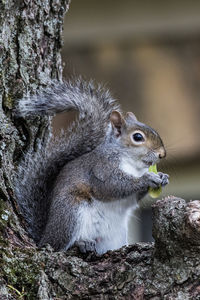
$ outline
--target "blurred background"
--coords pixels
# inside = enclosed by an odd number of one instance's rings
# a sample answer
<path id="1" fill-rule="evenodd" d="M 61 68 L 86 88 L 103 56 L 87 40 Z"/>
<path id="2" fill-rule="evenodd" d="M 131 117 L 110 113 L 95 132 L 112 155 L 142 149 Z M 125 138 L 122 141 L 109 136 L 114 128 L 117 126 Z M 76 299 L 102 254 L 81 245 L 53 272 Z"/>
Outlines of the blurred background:
<path id="1" fill-rule="evenodd" d="M 133 111 L 139 120 L 150 125 L 158 131 L 163 139 L 167 149 L 167 159 L 157 168 L 170 175 L 170 184 L 163 190 L 163 195 L 175 195 L 188 200 L 193 199 L 200 199 L 200 68 L 200 1 L 180 1 L 176 0 L 170 1 L 153 0 L 148 2 L 143 0 L 138 1 L 128 0 L 124 1 L 118 0 L 72 0 L 69 11 L 66 16 L 64 35 L 63 60 L 65 62 L 64 79 L 72 75 L 82 75 L 87 79 L 92 78 L 107 85 L 115 98 L 119 100 L 124 111 Z M 153 201 L 147 198 L 138 210 L 130 225 L 130 241 L 151 241 L 151 212 L 150 205 Z M 57 117 L 54 123 L 56 131 L 67 123 L 64 118 Z"/>

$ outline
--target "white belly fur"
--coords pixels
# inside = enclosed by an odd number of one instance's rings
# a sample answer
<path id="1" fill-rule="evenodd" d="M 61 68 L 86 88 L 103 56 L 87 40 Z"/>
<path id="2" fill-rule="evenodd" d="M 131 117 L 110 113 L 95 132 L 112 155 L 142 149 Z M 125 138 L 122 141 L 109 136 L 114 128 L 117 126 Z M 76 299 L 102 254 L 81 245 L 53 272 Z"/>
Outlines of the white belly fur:
<path id="1" fill-rule="evenodd" d="M 83 240 L 96 240 L 96 249 L 99 254 L 105 253 L 106 251 L 118 249 L 125 245 L 128 245 L 128 224 L 129 218 L 131 214 L 137 206 L 137 196 L 138 195 L 134 194 L 125 199 L 121 199 L 113 201 L 108 201 L 106 202 L 95 200 L 91 203 L 86 202 L 81 205 L 78 212 L 78 218 L 80 221 L 78 231 L 78 239 Z M 121 160 L 120 166 L 121 170 L 127 174 L 137 178 L 141 177 L 144 173 L 148 171 L 148 168 L 139 161 L 135 163 L 131 158 L 127 156 Z"/>
<path id="2" fill-rule="evenodd" d="M 83 240 L 96 240 L 96 249 L 99 254 L 105 253 L 106 251 L 118 249 L 123 246 L 128 244 L 127 240 L 128 230 L 128 223 L 129 217 L 134 209 L 137 205 L 136 201 L 136 197 L 133 195 L 125 199 L 123 199 L 107 202 L 99 201 L 94 199 L 93 203 L 83 203 L 79 209 L 78 214 L 78 218 L 80 222 L 79 234 L 78 239 Z"/>

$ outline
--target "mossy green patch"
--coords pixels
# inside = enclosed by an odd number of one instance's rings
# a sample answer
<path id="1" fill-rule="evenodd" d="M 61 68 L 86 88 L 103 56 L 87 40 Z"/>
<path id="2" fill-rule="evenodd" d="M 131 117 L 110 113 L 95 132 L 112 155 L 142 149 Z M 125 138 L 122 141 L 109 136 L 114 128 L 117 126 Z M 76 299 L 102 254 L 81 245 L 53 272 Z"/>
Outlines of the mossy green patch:
<path id="1" fill-rule="evenodd" d="M 5 107 L 9 109 L 12 109 L 13 107 L 13 98 L 9 95 L 8 95 L 4 98 L 4 102 L 3 102 Z"/>
<path id="2" fill-rule="evenodd" d="M 31 251 L 26 252 L 21 249 L 15 249 L 15 253 L 9 253 L 7 252 L 1 253 L 2 258 L 1 261 L 1 270 L 0 274 L 6 281 L 9 289 L 11 293 L 20 299 L 36 299 L 37 295 L 38 288 L 39 268 L 38 264 L 34 260 L 32 254 L 31 256 Z"/>

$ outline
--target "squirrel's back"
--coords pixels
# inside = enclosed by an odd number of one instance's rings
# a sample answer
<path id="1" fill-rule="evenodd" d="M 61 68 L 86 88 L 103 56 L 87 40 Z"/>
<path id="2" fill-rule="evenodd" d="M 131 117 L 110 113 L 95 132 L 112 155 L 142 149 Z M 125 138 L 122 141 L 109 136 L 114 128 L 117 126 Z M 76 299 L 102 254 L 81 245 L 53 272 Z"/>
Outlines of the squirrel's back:
<path id="1" fill-rule="evenodd" d="M 21 210 L 27 223 L 28 231 L 37 243 L 40 241 L 43 232 L 47 221 L 50 204 L 50 196 L 55 179 L 65 164 L 74 159 L 96 148 L 105 138 L 108 127 L 110 114 L 114 110 L 119 110 L 119 107 L 110 95 L 108 91 L 100 86 L 95 86 L 93 82 L 86 83 L 79 79 L 74 82 L 69 81 L 64 83 L 56 82 L 52 82 L 51 86 L 43 90 L 32 96 L 28 96 L 20 100 L 16 112 L 17 115 L 26 117 L 32 115 L 51 115 L 59 112 L 75 110 L 79 112 L 79 116 L 76 121 L 72 123 L 67 132 L 63 132 L 59 137 L 51 140 L 49 144 L 41 144 L 39 150 L 34 153 L 27 152 L 19 167 L 15 184 L 16 196 Z"/>

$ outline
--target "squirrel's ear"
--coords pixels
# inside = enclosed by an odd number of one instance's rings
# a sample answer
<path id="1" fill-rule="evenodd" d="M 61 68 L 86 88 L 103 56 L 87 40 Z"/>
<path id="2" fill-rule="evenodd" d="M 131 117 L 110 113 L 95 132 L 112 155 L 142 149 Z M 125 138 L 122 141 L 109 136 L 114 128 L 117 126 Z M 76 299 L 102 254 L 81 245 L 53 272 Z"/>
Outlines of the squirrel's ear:
<path id="1" fill-rule="evenodd" d="M 121 133 L 121 129 L 122 127 L 125 123 L 125 121 L 120 112 L 116 111 L 112 111 L 111 115 L 110 116 L 110 120 L 113 127 L 113 128 L 117 130 L 117 135 L 119 136 Z"/>
<path id="2" fill-rule="evenodd" d="M 129 122 L 129 121 L 132 122 L 136 122 L 137 121 L 137 117 L 136 119 L 135 113 L 134 115 L 132 112 L 127 112 L 126 115 L 126 121 Z"/>

